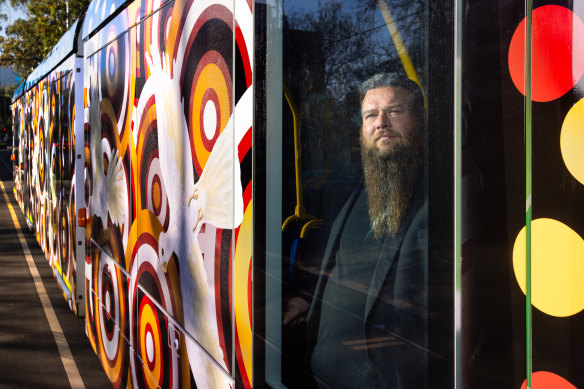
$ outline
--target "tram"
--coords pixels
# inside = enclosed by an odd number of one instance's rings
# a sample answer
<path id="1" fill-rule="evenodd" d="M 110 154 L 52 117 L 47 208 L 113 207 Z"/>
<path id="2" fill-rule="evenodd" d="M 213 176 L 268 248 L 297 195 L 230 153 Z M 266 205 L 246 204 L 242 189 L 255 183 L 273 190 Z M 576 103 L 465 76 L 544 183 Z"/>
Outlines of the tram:
<path id="1" fill-rule="evenodd" d="M 114 387 L 207 388 L 271 388 L 377 387 L 410 388 L 540 387 L 571 388 L 584 385 L 584 376 L 579 366 L 584 301 L 583 142 L 584 7 L 573 1 L 299 0 L 95 0 L 13 95 L 14 193 L 74 314 L 85 317 L 86 335 Z M 408 82 L 422 94 L 414 119 L 419 148 L 397 171 L 416 165 L 414 185 L 395 233 L 373 238 L 367 224 L 373 208 L 365 154 L 365 110 L 369 90 L 403 90 L 406 84 L 363 86 L 386 75 Z M 388 123 L 414 106 L 412 99 L 380 111 Z"/>

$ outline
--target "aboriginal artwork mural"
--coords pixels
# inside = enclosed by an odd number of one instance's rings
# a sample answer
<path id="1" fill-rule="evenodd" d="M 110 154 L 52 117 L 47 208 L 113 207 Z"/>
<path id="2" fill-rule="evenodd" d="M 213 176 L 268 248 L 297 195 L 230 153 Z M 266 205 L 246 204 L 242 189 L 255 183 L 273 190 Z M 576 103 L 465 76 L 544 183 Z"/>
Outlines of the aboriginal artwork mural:
<path id="1" fill-rule="evenodd" d="M 84 23 L 85 53 L 86 197 L 89 219 L 86 231 L 86 319 L 88 336 L 109 378 L 115 387 L 188 387 L 211 388 L 252 387 L 251 356 L 251 224 L 252 28 L 252 2 L 198 1 L 135 1 L 119 12 L 110 23 L 100 27 L 90 10 L 102 10 L 100 2 L 92 2 Z"/>
<path id="2" fill-rule="evenodd" d="M 75 286 L 76 265 L 75 260 L 75 186 L 73 125 L 75 112 L 74 91 L 73 59 L 69 58 L 19 98 L 12 107 L 18 115 L 18 126 L 14 126 L 18 134 L 18 140 L 14 146 L 18 157 L 15 161 L 15 188 L 16 196 L 31 228 L 35 231 L 37 240 L 45 254 L 64 293 L 68 298 L 70 308 L 76 311 Z"/>

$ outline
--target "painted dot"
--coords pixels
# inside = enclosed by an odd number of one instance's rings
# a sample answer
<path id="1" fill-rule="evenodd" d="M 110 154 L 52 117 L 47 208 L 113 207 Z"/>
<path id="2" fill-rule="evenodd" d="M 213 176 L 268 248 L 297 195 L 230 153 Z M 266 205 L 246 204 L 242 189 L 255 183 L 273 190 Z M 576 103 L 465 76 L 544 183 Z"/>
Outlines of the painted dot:
<path id="1" fill-rule="evenodd" d="M 569 111 L 564 120 L 562 127 L 560 138 L 560 143 L 561 153 L 565 164 L 570 173 L 581 183 L 584 184 L 584 98 L 575 104 Z"/>
<path id="2" fill-rule="evenodd" d="M 115 55 L 113 48 L 109 50 L 108 61 L 109 75 L 112 79 L 115 73 L 116 66 Z"/>
<path id="3" fill-rule="evenodd" d="M 154 343 L 153 339 L 152 334 L 149 330 L 146 335 L 146 350 L 148 361 L 149 363 L 153 363 L 154 359 Z"/>
<path id="4" fill-rule="evenodd" d="M 160 180 L 156 179 L 153 183 L 152 192 L 152 199 L 153 207 L 154 209 L 159 211 L 160 205 L 161 207 L 162 196 L 161 185 Z"/>
<path id="5" fill-rule="evenodd" d="M 540 218 L 533 221 L 531 230 L 532 236 L 531 259 L 532 283 L 532 305 L 550 316 L 563 317 L 574 315 L 584 309 L 584 241 L 579 235 L 566 225 L 553 219 Z M 526 293 L 526 230 L 524 226 L 516 238 L 513 251 L 513 264 L 515 276 L 522 291 Z"/>
<path id="6" fill-rule="evenodd" d="M 209 139 L 213 139 L 216 132 L 217 122 L 217 114 L 215 105 L 212 100 L 208 100 L 204 108 L 204 114 L 203 118 L 205 136 Z"/>
<path id="7" fill-rule="evenodd" d="M 532 373 L 532 389 L 576 389 L 576 387 L 568 381 L 562 377 L 553 373 L 545 371 L 538 371 Z M 527 382 L 526 380 L 522 383 L 521 389 L 527 389 Z"/>
<path id="8" fill-rule="evenodd" d="M 533 9 L 532 17 L 532 100 L 542 102 L 555 100 L 569 91 L 579 80 L 584 72 L 584 24 L 580 18 L 570 10 L 564 7 L 553 5 L 548 5 Z M 524 70 L 525 50 L 525 18 L 516 29 L 510 43 L 508 60 L 509 70 L 513 81 L 517 89 L 525 96 L 525 74 Z"/>
<path id="9" fill-rule="evenodd" d="M 111 302 L 110 293 L 108 289 L 105 294 L 105 307 L 107 312 L 110 313 L 111 313 Z"/>

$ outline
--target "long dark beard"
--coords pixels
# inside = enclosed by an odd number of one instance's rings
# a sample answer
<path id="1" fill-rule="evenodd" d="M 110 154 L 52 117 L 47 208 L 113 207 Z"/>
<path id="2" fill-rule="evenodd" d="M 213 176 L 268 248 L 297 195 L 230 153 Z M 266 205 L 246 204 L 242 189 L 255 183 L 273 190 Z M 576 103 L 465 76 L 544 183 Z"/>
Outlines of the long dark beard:
<path id="1" fill-rule="evenodd" d="M 390 154 L 385 156 L 379 156 L 376 149 L 372 146 L 367 147 L 361 139 L 361 152 L 363 164 L 366 191 L 368 196 L 369 214 L 374 237 L 379 240 L 389 236 L 395 237 L 399 230 L 408 207 L 422 179 L 423 153 L 420 147 L 414 145 L 396 144 Z"/>

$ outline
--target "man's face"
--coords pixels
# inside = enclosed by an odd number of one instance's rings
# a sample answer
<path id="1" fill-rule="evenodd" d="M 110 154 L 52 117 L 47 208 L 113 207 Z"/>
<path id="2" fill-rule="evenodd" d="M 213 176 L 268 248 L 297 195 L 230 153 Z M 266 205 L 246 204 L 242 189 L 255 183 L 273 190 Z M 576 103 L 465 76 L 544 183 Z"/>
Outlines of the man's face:
<path id="1" fill-rule="evenodd" d="M 386 157 L 390 155 L 396 144 L 413 145 L 418 141 L 419 137 L 416 118 L 409 102 L 409 91 L 399 87 L 382 87 L 368 90 L 362 102 L 362 146 L 368 149 L 375 149 L 377 157 Z"/>

